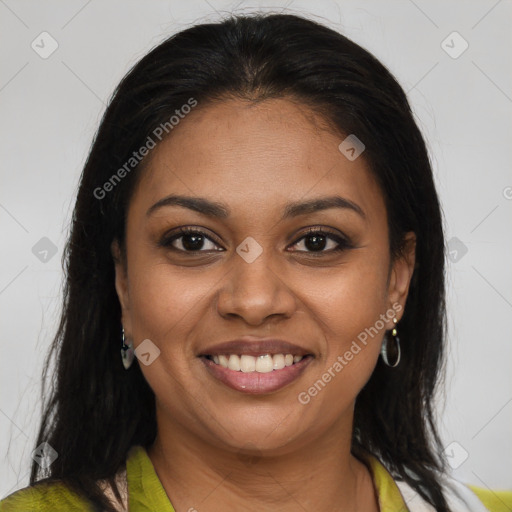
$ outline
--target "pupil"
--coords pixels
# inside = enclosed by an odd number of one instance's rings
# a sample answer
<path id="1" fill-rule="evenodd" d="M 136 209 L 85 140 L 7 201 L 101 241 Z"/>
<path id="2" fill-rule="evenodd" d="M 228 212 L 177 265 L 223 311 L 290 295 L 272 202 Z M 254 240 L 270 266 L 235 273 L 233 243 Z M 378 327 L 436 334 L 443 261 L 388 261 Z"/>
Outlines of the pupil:
<path id="1" fill-rule="evenodd" d="M 306 239 L 305 245 L 308 250 L 313 250 L 324 249 L 325 247 L 326 237 L 322 235 L 309 235 Z M 311 244 L 307 242 L 312 241 Z"/>
<path id="2" fill-rule="evenodd" d="M 203 244 L 204 240 L 202 235 L 194 234 L 188 234 L 183 237 L 183 239 L 182 243 L 185 249 L 192 250 L 197 250 L 201 248 Z"/>

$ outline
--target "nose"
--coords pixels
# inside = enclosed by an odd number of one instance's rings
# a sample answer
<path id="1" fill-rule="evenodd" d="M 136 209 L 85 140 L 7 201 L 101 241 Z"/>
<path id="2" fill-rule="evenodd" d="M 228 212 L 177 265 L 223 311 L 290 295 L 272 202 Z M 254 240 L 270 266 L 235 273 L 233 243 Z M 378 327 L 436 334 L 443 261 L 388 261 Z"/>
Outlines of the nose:
<path id="1" fill-rule="evenodd" d="M 257 259 L 249 263 L 237 254 L 233 255 L 233 264 L 217 295 L 217 311 L 223 318 L 241 318 L 248 324 L 255 326 L 260 325 L 265 322 L 267 318 L 272 317 L 291 318 L 297 306 L 297 299 L 285 281 L 285 276 L 271 266 L 271 249 L 265 249 Z"/>

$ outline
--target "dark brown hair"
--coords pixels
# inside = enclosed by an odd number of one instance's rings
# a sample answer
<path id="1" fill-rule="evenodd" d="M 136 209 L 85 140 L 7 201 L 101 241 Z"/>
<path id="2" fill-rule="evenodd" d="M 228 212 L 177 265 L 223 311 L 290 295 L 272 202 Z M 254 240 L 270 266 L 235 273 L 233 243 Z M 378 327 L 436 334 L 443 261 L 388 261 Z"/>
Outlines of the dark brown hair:
<path id="1" fill-rule="evenodd" d="M 112 479 L 133 444 L 151 445 L 156 436 L 155 399 L 137 364 L 126 372 L 120 360 L 120 306 L 114 285 L 115 273 L 110 247 L 115 238 L 124 247 L 126 210 L 143 165 L 137 165 L 101 199 L 97 192 L 129 159 L 156 129 L 193 97 L 200 108 L 210 102 L 234 97 L 256 102 L 269 98 L 293 98 L 321 113 L 340 133 L 355 134 L 366 146 L 364 157 L 380 186 L 388 209 L 390 255 L 399 256 L 406 231 L 416 232 L 416 265 L 400 329 L 402 360 L 398 368 L 389 368 L 380 361 L 356 401 L 352 453 L 372 452 L 385 463 L 395 477 L 407 481 L 439 511 L 448 511 L 438 476 L 445 468 L 434 420 L 433 400 L 443 361 L 445 333 L 444 242 L 441 212 L 425 142 L 414 119 L 406 95 L 391 73 L 369 52 L 334 30 L 299 16 L 278 14 L 259 14 L 246 16 L 234 16 L 217 23 L 200 24 L 171 36 L 139 61 L 119 84 L 105 112 L 82 173 L 69 237 L 64 256 L 66 279 L 60 325 L 46 363 L 45 380 L 51 379 L 37 443 L 46 441 L 60 453 L 46 475 L 34 462 L 29 483 L 34 484 L 44 476 L 50 480 L 63 480 L 101 510 L 112 510 L 97 483 L 97 479 Z M 56 375 L 48 376 L 48 367 L 54 356 Z"/>

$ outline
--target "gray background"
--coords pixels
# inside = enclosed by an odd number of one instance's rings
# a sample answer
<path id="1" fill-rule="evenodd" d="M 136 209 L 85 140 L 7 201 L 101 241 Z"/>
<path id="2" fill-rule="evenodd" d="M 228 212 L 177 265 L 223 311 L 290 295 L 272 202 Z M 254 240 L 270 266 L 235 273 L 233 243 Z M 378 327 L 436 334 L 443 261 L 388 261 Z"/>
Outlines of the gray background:
<path id="1" fill-rule="evenodd" d="M 0 0 L 1 68 L 0 84 L 1 126 L 1 154 L 0 222 L 2 239 L 0 275 L 0 453 L 7 455 L 0 461 L 0 497 L 26 485 L 40 409 L 40 376 L 43 358 L 57 326 L 62 274 L 60 262 L 79 175 L 105 105 L 119 80 L 138 59 L 167 36 L 198 21 L 216 20 L 229 12 L 250 12 L 256 9 L 306 14 L 340 31 L 375 54 L 393 72 L 407 92 L 419 124 L 427 140 L 445 216 L 447 237 L 452 250 L 448 263 L 449 334 L 450 338 L 446 399 L 439 402 L 443 440 L 455 478 L 484 487 L 512 489 L 512 264 L 512 176 L 510 160 L 512 113 L 511 35 L 512 5 L 510 1 L 340 1 L 236 2 L 208 0 L 166 1 L 69 1 L 51 2 Z M 39 35 L 46 30 L 57 43 L 58 49 L 44 60 L 31 46 L 34 40 L 39 52 L 51 50 L 50 38 Z M 466 41 L 470 46 L 459 55 Z"/>

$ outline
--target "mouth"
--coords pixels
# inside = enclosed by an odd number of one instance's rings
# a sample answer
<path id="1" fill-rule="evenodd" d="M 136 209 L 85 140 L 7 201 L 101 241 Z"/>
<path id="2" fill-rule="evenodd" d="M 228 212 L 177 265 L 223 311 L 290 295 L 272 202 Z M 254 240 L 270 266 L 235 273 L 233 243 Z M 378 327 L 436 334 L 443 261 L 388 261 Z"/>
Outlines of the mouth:
<path id="1" fill-rule="evenodd" d="M 284 340 L 269 338 L 264 339 L 251 336 L 244 337 L 214 345 L 204 349 L 198 356 L 211 376 L 230 388 L 243 393 L 254 394 L 263 394 L 275 392 L 297 380 L 315 357 L 311 351 L 294 343 Z"/>
<path id="2" fill-rule="evenodd" d="M 278 391 L 298 379 L 314 357 L 310 354 L 287 354 L 281 353 L 273 354 L 267 353 L 255 356 L 246 354 L 225 354 L 205 355 L 199 356 L 210 375 L 229 387 L 239 392 L 251 394 L 264 394 Z"/>
<path id="3" fill-rule="evenodd" d="M 263 354 L 256 357 L 252 355 L 242 354 L 244 355 L 232 354 L 223 354 L 219 355 L 210 355 L 204 356 L 216 364 L 234 371 L 240 371 L 244 373 L 267 373 L 284 369 L 300 362 L 306 356 L 289 354 Z"/>

